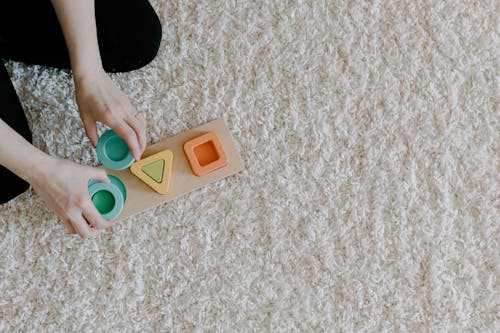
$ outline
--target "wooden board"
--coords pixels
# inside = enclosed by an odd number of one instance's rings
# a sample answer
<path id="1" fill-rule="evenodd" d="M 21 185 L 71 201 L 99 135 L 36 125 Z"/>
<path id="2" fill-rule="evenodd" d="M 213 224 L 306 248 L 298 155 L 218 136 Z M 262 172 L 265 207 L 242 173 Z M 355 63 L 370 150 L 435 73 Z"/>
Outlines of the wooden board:
<path id="1" fill-rule="evenodd" d="M 159 194 L 152 189 L 131 173 L 129 169 L 118 171 L 106 169 L 107 172 L 120 178 L 126 186 L 127 192 L 126 202 L 123 211 L 115 221 L 121 220 L 171 200 L 221 179 L 234 174 L 244 169 L 244 164 L 238 152 L 228 127 L 223 119 L 218 119 L 163 140 L 147 147 L 142 157 L 144 158 L 165 149 L 171 150 L 174 156 L 172 170 L 168 192 L 163 195 Z M 228 157 L 228 163 L 225 167 L 221 168 L 201 177 L 194 175 L 188 162 L 183 150 L 184 143 L 189 140 L 208 132 L 213 131 L 217 133 L 226 152 Z"/>

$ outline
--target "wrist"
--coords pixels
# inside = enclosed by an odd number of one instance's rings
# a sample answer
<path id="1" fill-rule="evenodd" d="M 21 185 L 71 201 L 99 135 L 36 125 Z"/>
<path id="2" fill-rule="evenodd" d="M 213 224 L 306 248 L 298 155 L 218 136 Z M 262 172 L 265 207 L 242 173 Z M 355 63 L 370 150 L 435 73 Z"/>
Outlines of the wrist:
<path id="1" fill-rule="evenodd" d="M 23 166 L 22 170 L 19 171 L 18 175 L 27 182 L 33 185 L 42 181 L 46 179 L 49 171 L 54 169 L 56 159 L 40 151 L 37 153 L 32 155 L 32 157 L 26 160 L 26 162 Z"/>
<path id="2" fill-rule="evenodd" d="M 100 75 L 104 72 L 101 61 L 96 61 L 89 63 L 83 63 L 72 65 L 72 69 L 75 85 L 90 78 L 94 78 Z"/>

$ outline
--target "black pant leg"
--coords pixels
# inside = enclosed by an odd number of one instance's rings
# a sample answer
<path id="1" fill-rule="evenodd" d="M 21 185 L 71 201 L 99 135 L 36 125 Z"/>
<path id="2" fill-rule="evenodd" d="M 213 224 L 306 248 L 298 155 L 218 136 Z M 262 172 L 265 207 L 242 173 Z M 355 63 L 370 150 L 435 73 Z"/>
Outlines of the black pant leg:
<path id="1" fill-rule="evenodd" d="M 3 1 L 0 13 L 0 35 L 4 38 L 0 45 L 0 57 L 23 62 L 59 68 L 70 68 L 69 56 L 62 31 L 59 24 L 57 17 L 50 0 L 21 0 L 17 1 Z"/>
<path id="2" fill-rule="evenodd" d="M 0 60 L 0 118 L 8 125 L 30 142 L 32 142 L 32 135 L 27 122 L 23 109 L 3 63 Z M 14 174 L 4 167 L 0 165 L 0 204 L 7 202 L 28 189 L 29 184 Z"/>
<path id="3" fill-rule="evenodd" d="M 96 8 L 96 21 L 99 46 L 104 69 L 111 72 L 125 72 L 141 68 L 151 62 L 155 57 L 158 51 L 162 35 L 162 31 L 159 18 L 150 4 L 147 0 L 96 0 L 95 4 Z"/>
<path id="4" fill-rule="evenodd" d="M 158 17 L 147 0 L 95 0 L 96 22 L 99 47 L 104 69 L 109 72 L 125 72 L 140 68 L 152 61 L 157 54 L 161 38 L 161 25 Z M 59 68 L 70 68 L 70 59 L 61 28 L 50 0 L 27 0 L 25 1 L 7 1 L 2 7 L 0 13 L 0 57 L 36 64 Z"/>

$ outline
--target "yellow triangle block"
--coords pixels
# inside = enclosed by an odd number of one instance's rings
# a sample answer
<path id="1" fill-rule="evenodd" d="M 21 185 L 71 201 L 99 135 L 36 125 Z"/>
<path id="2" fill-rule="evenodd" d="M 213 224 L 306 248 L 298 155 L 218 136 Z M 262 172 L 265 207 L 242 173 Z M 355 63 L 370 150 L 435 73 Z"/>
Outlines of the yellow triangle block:
<path id="1" fill-rule="evenodd" d="M 157 192 L 161 194 L 167 194 L 169 183 L 173 160 L 173 153 L 169 150 L 164 150 L 136 162 L 131 165 L 130 169 L 133 174 Z M 154 170 L 162 163 L 155 163 L 158 161 L 163 161 L 163 170 Z"/>

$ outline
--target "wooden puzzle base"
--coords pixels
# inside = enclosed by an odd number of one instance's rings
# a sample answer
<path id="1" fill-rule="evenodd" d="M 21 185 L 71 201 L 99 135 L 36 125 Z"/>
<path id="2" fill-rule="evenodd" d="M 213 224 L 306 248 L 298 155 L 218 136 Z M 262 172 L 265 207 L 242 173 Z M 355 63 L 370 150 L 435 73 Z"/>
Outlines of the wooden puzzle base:
<path id="1" fill-rule="evenodd" d="M 228 127 L 223 119 L 218 119 L 161 141 L 147 147 L 142 157 L 145 158 L 168 148 L 173 154 L 173 162 L 168 190 L 167 194 L 160 194 L 156 192 L 131 173 L 130 169 L 118 171 L 106 169 L 107 173 L 117 176 L 125 185 L 127 192 L 126 201 L 122 212 L 115 221 L 121 220 L 166 202 L 216 181 L 234 174 L 244 169 L 244 164 L 238 152 Z M 200 177 L 194 174 L 187 159 L 183 149 L 184 143 L 210 131 L 216 132 L 227 155 L 228 163 L 223 167 Z"/>

